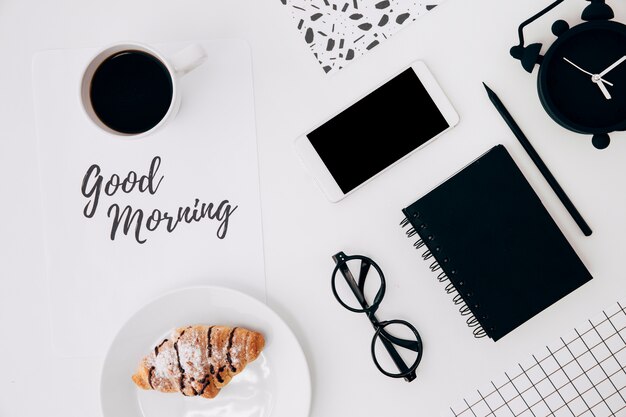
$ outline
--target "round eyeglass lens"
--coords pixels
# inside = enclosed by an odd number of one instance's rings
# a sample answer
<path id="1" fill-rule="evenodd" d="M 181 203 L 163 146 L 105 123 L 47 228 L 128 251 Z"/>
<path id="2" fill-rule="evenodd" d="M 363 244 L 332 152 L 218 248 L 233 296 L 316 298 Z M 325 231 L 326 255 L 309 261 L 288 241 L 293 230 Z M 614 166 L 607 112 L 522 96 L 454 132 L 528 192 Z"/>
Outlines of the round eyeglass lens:
<path id="1" fill-rule="evenodd" d="M 422 354 L 422 343 L 418 332 L 412 325 L 405 321 L 401 320 L 394 320 L 381 323 L 381 328 L 376 333 L 372 342 L 372 353 L 375 362 L 380 371 L 388 376 L 395 377 L 402 377 L 415 370 L 419 364 Z"/>
<path id="2" fill-rule="evenodd" d="M 377 265 L 372 261 L 362 257 L 355 257 L 339 263 L 335 269 L 333 277 L 333 290 L 335 295 L 340 303 L 350 310 L 357 312 L 361 312 L 370 310 L 378 305 L 381 301 L 384 294 L 384 281 L 382 273 Z"/>

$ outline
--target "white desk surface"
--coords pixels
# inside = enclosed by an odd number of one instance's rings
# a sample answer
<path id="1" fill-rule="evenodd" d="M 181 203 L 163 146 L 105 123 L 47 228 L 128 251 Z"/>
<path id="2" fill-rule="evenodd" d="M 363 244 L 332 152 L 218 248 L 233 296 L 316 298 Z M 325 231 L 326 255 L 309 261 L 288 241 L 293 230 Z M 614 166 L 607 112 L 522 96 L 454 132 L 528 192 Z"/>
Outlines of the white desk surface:
<path id="1" fill-rule="evenodd" d="M 268 301 L 295 331 L 308 357 L 313 379 L 312 417 L 400 415 L 437 416 L 442 409 L 547 342 L 626 294 L 624 270 L 626 239 L 626 133 L 612 135 L 613 143 L 606 151 L 594 151 L 589 139 L 561 129 L 542 111 L 535 89 L 536 74 L 528 75 L 508 54 L 509 47 L 517 43 L 517 25 L 547 4 L 548 0 L 450 0 L 333 76 L 325 75 L 301 38 L 291 18 L 279 0 L 190 0 L 183 2 L 159 0 L 135 0 L 31 2 L 8 0 L 0 1 L 0 219 L 0 359 L 0 416 L 99 416 L 98 392 L 101 358 L 57 360 L 48 355 L 49 325 L 43 255 L 42 223 L 31 85 L 31 57 L 36 50 L 99 46 L 126 39 L 150 42 L 237 37 L 249 40 L 253 55 Z M 401 209 L 497 142 L 505 144 L 591 272 L 595 279 L 497 343 L 474 340 L 447 296 L 398 228 Z M 417 59 L 425 59 L 460 114 L 461 122 L 455 129 L 340 204 L 328 203 L 301 167 L 291 144 L 298 135 L 352 101 L 378 82 Z M 381 376 L 370 360 L 369 345 L 373 332 L 366 319 L 341 309 L 330 292 L 331 255 L 337 250 L 370 255 L 381 265 L 388 279 L 388 292 L 379 314 L 381 318 L 404 318 L 416 325 L 425 341 L 425 354 L 416 381 L 410 384 Z M 481 84 L 484 79 L 500 96 L 593 229 L 593 236 L 585 239 L 487 99 Z M 586 1 L 570 0 L 528 30 L 527 41 L 551 42 L 550 24 L 560 16 L 576 24 Z M 626 22 L 626 3 L 610 1 L 620 19 Z"/>

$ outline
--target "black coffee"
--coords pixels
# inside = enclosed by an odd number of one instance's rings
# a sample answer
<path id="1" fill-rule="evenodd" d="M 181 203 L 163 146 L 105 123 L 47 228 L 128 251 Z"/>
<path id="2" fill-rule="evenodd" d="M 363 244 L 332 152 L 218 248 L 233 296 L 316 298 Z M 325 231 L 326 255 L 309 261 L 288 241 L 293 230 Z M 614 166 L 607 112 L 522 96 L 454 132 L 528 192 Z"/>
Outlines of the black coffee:
<path id="1" fill-rule="evenodd" d="M 97 117 L 108 127 L 121 133 L 134 134 L 142 133 L 151 129 L 161 121 L 169 109 L 173 96 L 173 87 L 170 73 L 161 61 L 149 54 L 135 50 L 129 50 L 120 52 L 107 58 L 96 70 L 92 79 L 90 90 L 90 100 Z"/>

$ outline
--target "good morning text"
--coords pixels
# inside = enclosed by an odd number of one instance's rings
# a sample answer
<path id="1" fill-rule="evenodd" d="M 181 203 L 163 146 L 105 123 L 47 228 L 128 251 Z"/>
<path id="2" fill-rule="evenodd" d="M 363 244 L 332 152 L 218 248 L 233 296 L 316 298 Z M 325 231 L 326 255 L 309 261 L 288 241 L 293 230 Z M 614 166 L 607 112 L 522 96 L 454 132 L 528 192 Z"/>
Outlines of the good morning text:
<path id="1" fill-rule="evenodd" d="M 123 206 L 117 203 L 110 204 L 106 211 L 107 217 L 111 219 L 110 239 L 114 241 L 120 232 L 126 235 L 131 234 L 139 244 L 144 244 L 149 233 L 160 229 L 172 234 L 180 224 L 198 223 L 204 221 L 217 221 L 216 237 L 223 240 L 227 235 L 230 217 L 239 206 L 233 206 L 226 198 L 218 203 L 210 202 L 201 202 L 199 198 L 194 198 L 194 203 L 186 206 L 180 206 L 172 212 L 157 208 L 147 211 L 127 205 Z M 132 170 L 123 176 L 114 173 L 105 179 L 101 167 L 97 164 L 90 165 L 82 179 L 81 192 L 87 201 L 83 209 L 83 215 L 90 220 L 96 215 L 100 202 L 104 196 L 115 197 L 117 193 L 129 194 L 134 193 L 146 193 L 150 195 L 156 195 L 165 177 L 158 174 L 161 163 L 161 157 L 155 156 L 151 161 L 147 174 L 141 175 Z"/>

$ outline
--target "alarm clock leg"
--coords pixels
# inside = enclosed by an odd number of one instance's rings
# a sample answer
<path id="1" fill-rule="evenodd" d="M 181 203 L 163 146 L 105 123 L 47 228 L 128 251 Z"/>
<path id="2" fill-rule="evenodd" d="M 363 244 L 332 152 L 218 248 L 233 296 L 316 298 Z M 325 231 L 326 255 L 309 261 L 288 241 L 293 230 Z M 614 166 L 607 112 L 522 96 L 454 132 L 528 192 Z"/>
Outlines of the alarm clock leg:
<path id="1" fill-rule="evenodd" d="M 594 135 L 592 139 L 592 143 L 595 148 L 600 150 L 604 149 L 608 147 L 610 143 L 610 138 L 608 134 L 604 133 L 605 134 L 598 134 Z"/>

